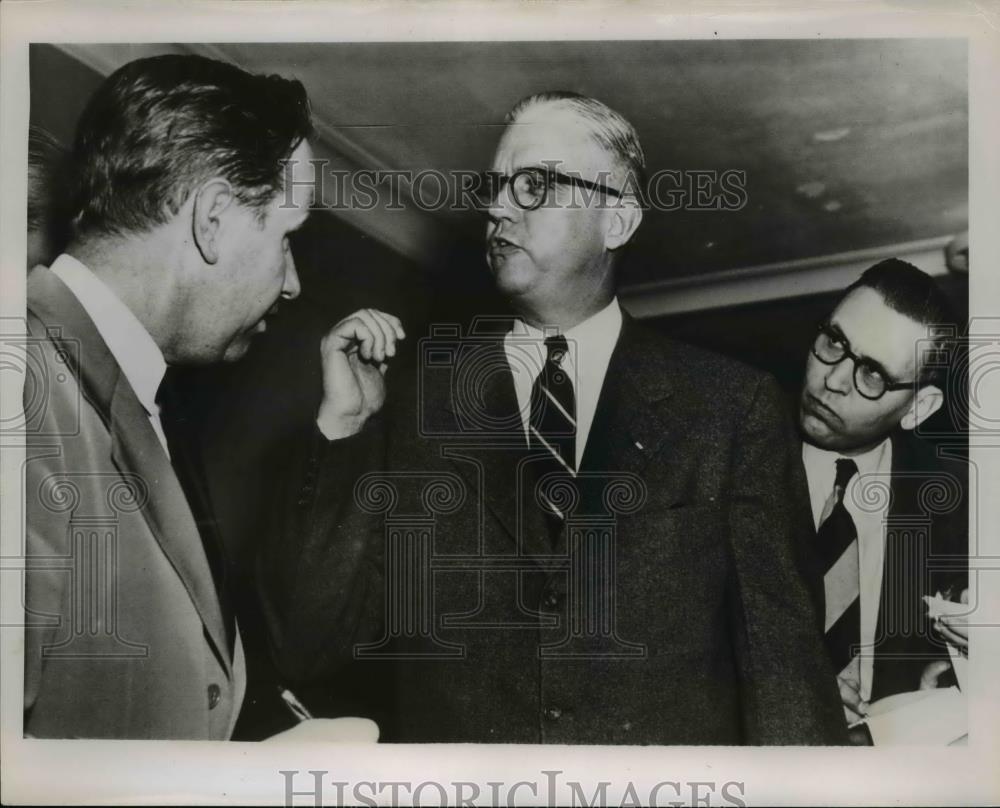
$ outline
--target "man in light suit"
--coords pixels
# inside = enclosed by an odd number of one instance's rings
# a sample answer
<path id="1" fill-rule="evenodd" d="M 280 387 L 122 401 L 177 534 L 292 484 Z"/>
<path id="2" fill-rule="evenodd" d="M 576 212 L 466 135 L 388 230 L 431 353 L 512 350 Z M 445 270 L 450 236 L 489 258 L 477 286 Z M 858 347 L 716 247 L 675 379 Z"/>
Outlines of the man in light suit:
<path id="1" fill-rule="evenodd" d="M 799 406 L 802 453 L 816 528 L 817 573 L 824 579 L 824 629 L 827 648 L 835 667 L 846 719 L 853 723 L 866 714 L 871 700 L 955 680 L 941 675 L 950 667 L 944 632 L 935 631 L 923 598 L 939 593 L 958 601 L 967 584 L 967 461 L 962 458 L 961 434 L 937 447 L 913 432 L 940 409 L 955 382 L 948 375 L 955 325 L 948 301 L 930 276 L 904 261 L 890 258 L 871 267 L 850 287 L 818 330 L 808 360 Z"/>
<path id="2" fill-rule="evenodd" d="M 295 298 L 300 287 L 287 237 L 307 218 L 311 202 L 310 117 L 305 90 L 298 81 L 253 75 L 226 64 L 192 56 L 165 56 L 130 62 L 109 77 L 91 99 L 79 123 L 74 153 L 81 185 L 73 239 L 62 256 L 30 272 L 27 297 L 29 369 L 24 390 L 27 434 L 24 734 L 33 737 L 224 739 L 230 737 L 243 698 L 246 665 L 226 588 L 225 566 L 195 463 L 183 442 L 168 440 L 165 423 L 176 414 L 165 375 L 169 367 L 240 359 L 281 299 Z"/>
<path id="3" fill-rule="evenodd" d="M 328 340 L 325 346 L 325 392 L 314 431 L 290 465 L 288 507 L 261 566 L 269 578 L 265 599 L 278 663 L 293 679 L 320 678 L 352 658 L 360 665 L 393 666 L 395 720 L 382 737 L 398 741 L 671 744 L 823 744 L 843 741 L 840 710 L 797 554 L 811 528 L 807 512 L 790 493 L 805 488 L 793 433 L 772 379 L 735 362 L 667 340 L 625 316 L 615 295 L 615 267 L 643 217 L 636 190 L 645 162 L 633 126 L 601 102 L 566 92 L 527 97 L 511 111 L 484 189 L 488 262 L 497 286 L 519 316 L 499 329 L 483 317 L 462 337 L 456 327 L 440 328 L 424 344 L 416 373 L 390 374 L 387 393 L 381 374 L 400 334 L 380 326 L 359 342 Z"/>

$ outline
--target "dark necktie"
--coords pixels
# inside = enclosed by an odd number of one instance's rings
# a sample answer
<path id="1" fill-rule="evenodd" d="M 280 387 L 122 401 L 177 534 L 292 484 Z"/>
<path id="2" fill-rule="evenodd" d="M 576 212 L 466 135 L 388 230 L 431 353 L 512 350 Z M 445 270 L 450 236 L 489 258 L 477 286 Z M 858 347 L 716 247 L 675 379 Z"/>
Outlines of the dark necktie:
<path id="1" fill-rule="evenodd" d="M 160 419 L 167 441 L 171 462 L 185 495 L 199 532 L 218 596 L 230 653 L 234 651 L 235 623 L 232 602 L 228 592 L 225 553 L 209 500 L 207 482 L 199 454 L 196 450 L 191 418 L 185 408 L 184 398 L 180 393 L 173 369 L 168 369 L 158 390 L 156 400 L 160 408 Z"/>
<path id="2" fill-rule="evenodd" d="M 528 432 L 530 447 L 546 453 L 546 460 L 537 466 L 537 480 L 552 474 L 574 477 L 576 473 L 576 406 L 573 381 L 563 367 L 569 347 L 564 336 L 547 337 L 545 344 L 547 351 L 546 359 L 541 372 L 535 380 L 531 393 L 531 407 Z M 551 529 L 557 532 L 566 516 L 545 495 L 543 490 L 539 496 L 549 512 Z"/>
<path id="3" fill-rule="evenodd" d="M 858 652 L 860 640 L 859 553 L 856 527 L 843 502 L 846 487 L 858 470 L 854 460 L 837 459 L 834 489 L 825 506 L 817 534 L 818 548 L 824 571 L 825 607 L 825 638 L 828 651 L 837 672 L 843 672 Z"/>

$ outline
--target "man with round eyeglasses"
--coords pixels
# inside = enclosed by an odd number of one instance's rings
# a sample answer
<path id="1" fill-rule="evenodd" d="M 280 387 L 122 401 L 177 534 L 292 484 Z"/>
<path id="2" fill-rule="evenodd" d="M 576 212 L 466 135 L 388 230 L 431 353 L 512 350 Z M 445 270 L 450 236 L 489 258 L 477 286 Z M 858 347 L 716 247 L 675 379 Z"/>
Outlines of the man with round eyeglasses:
<path id="1" fill-rule="evenodd" d="M 847 289 L 827 320 L 819 327 L 810 351 L 798 407 L 803 456 L 817 536 L 814 545 L 817 575 L 823 578 L 825 642 L 835 669 L 847 722 L 860 728 L 851 736 L 858 742 L 881 741 L 874 729 L 870 738 L 860 729 L 871 702 L 893 694 L 953 683 L 944 633 L 927 619 L 924 598 L 940 593 L 957 601 L 965 587 L 967 542 L 966 463 L 954 458 L 959 436 L 938 448 L 913 433 L 941 408 L 950 389 L 947 372 L 956 328 L 949 303 L 931 277 L 904 261 L 890 258 L 871 267 Z"/>

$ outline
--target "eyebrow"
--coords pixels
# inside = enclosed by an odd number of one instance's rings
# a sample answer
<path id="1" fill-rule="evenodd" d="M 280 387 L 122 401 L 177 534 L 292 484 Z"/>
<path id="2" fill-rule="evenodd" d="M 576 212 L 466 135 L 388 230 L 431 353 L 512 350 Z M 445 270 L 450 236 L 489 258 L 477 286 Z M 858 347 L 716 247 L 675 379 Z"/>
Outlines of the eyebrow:
<path id="1" fill-rule="evenodd" d="M 891 383 L 895 382 L 898 378 L 895 374 L 888 372 L 882 364 L 876 360 L 863 354 L 858 353 L 853 347 L 849 339 L 840 327 L 832 321 L 828 321 L 827 326 L 831 330 L 835 332 L 846 344 L 859 360 L 863 361 L 869 365 Z"/>

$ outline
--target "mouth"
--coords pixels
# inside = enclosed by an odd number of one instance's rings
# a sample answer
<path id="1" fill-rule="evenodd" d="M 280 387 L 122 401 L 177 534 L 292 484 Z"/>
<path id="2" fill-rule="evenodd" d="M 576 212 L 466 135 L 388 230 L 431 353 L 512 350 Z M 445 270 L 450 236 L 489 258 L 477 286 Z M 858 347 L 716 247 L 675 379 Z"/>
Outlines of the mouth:
<path id="1" fill-rule="evenodd" d="M 803 408 L 807 413 L 816 417 L 830 425 L 842 424 L 842 419 L 837 412 L 811 394 L 807 394 L 803 401 Z"/>
<path id="2" fill-rule="evenodd" d="M 489 241 L 489 252 L 492 257 L 504 257 L 522 249 L 520 245 L 515 242 L 500 236 L 494 236 Z"/>

